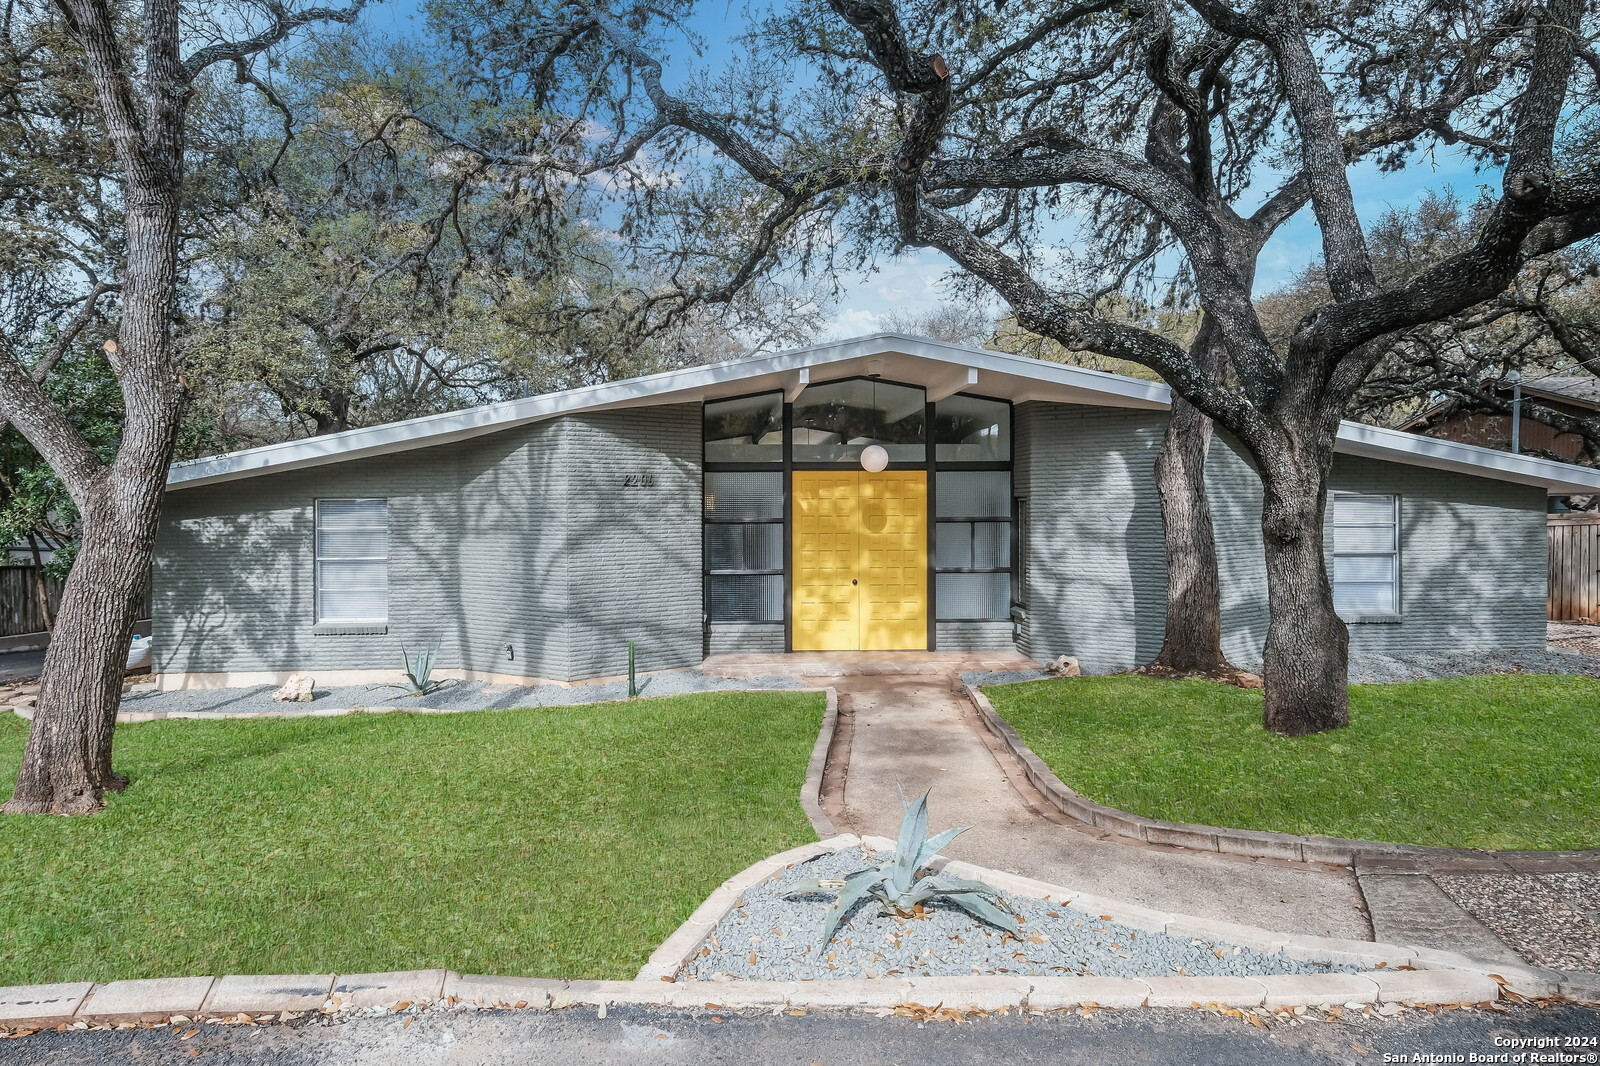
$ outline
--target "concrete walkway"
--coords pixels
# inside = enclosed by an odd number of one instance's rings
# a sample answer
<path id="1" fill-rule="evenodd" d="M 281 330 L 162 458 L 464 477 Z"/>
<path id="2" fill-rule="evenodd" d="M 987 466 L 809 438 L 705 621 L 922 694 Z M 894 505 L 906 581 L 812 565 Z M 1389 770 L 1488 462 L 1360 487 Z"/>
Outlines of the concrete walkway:
<path id="1" fill-rule="evenodd" d="M 1009 775 L 953 675 L 870 676 L 844 675 L 828 681 L 839 690 L 841 711 L 850 713 L 851 744 L 841 801 L 835 788 L 830 815 L 841 830 L 894 837 L 900 816 L 900 790 L 910 797 L 932 788 L 930 807 L 934 827 L 972 825 L 946 852 L 969 861 L 1161 909 L 1315 935 L 1371 940 L 1373 933 L 1357 879 L 1349 868 L 1217 855 L 1179 848 L 1124 843 L 1073 821 L 1046 805 L 1013 767 Z"/>

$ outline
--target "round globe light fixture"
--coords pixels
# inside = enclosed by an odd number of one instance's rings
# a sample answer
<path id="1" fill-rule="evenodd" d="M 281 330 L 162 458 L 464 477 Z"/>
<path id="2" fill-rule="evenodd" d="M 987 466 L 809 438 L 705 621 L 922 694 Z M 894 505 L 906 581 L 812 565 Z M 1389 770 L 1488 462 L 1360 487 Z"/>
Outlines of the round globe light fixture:
<path id="1" fill-rule="evenodd" d="M 860 458 L 861 467 L 868 472 L 874 473 L 883 471 L 889 463 L 889 456 L 885 448 L 876 444 L 872 444 L 863 449 Z"/>

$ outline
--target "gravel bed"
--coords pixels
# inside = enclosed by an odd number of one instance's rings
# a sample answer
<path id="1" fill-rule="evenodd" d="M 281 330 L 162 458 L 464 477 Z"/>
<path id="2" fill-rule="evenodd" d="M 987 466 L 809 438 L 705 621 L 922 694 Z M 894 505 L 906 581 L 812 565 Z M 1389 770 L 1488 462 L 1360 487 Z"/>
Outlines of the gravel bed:
<path id="1" fill-rule="evenodd" d="M 1024 920 L 1020 942 L 974 919 L 950 903 L 935 903 L 927 917 L 912 920 L 881 916 L 874 900 L 861 903 L 842 925 L 818 964 L 816 942 L 831 895 L 784 900 L 785 887 L 807 878 L 842 876 L 868 865 L 858 847 L 798 864 L 746 891 L 741 902 L 714 930 L 711 951 L 691 961 L 684 976 L 702 979 L 780 980 L 898 976 L 968 976 L 973 974 L 1139 976 L 1302 974 L 1355 971 L 1352 967 L 1316 965 L 1244 948 L 1134 930 L 1062 903 L 1001 895 Z"/>
<path id="2" fill-rule="evenodd" d="M 413 706 L 452 710 L 480 710 L 541 706 L 564 706 L 627 699 L 626 680 L 592 684 L 523 686 L 447 680 L 440 689 L 424 697 L 409 697 L 399 686 L 361 685 L 315 689 L 315 699 L 309 703 L 273 702 L 271 696 L 276 686 L 133 693 L 122 698 L 121 710 L 129 712 L 270 713 L 304 709 Z M 639 696 L 654 697 L 716 691 L 797 689 L 802 686 L 791 676 L 768 676 L 734 679 L 703 676 L 697 669 L 650 673 L 638 677 Z"/>
<path id="3" fill-rule="evenodd" d="M 1600 641 L 1593 641 L 1595 648 L 1558 646 L 1520 651 L 1473 650 L 1456 653 L 1421 653 L 1395 656 L 1356 652 L 1350 656 L 1350 683 L 1387 683 L 1507 673 L 1542 674 L 1567 674 L 1600 677 Z M 975 686 L 1004 684 L 1047 679 L 1053 676 L 1048 671 L 1027 670 L 1004 672 L 968 672 L 961 675 L 962 682 Z M 1257 673 L 1262 669 L 1259 662 L 1240 663 L 1243 669 Z M 1594 630 L 1598 627 L 1570 627 Z"/>
<path id="4" fill-rule="evenodd" d="M 1542 874 L 1434 875 L 1435 882 L 1456 902 L 1535 965 L 1565 971 L 1600 972 L 1600 872 L 1575 872 Z"/>

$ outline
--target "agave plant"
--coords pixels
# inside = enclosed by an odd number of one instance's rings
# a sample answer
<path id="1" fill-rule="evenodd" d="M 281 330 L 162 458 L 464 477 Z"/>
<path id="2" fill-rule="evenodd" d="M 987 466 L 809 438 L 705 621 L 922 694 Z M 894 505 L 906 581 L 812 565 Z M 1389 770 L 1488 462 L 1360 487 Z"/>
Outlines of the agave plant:
<path id="1" fill-rule="evenodd" d="M 793 886 L 786 894 L 787 898 L 831 892 L 837 896 L 826 912 L 820 944 L 825 947 L 836 934 L 839 926 L 857 903 L 869 897 L 877 899 L 884 915 L 910 916 L 917 905 L 939 900 L 953 904 L 978 919 L 1014 935 L 1020 933 L 1017 917 L 998 900 L 998 890 L 982 882 L 939 874 L 918 875 L 928 861 L 970 826 L 948 829 L 928 839 L 927 793 L 912 803 L 902 801 L 904 811 L 893 860 L 836 879 L 813 878 Z"/>
<path id="2" fill-rule="evenodd" d="M 431 674 L 437 652 L 436 648 L 422 649 L 414 656 L 402 645 L 403 670 L 407 680 L 405 684 L 395 684 L 382 686 L 388 688 L 398 688 L 406 691 L 407 696 L 419 697 L 428 695 L 443 687 L 443 682 L 431 679 Z"/>

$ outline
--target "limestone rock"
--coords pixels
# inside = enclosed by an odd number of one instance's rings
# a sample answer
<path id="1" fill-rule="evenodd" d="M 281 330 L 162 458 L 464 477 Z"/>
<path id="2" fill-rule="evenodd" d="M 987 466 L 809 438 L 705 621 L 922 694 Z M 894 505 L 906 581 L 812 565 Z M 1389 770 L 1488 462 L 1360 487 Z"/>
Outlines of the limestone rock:
<path id="1" fill-rule="evenodd" d="M 1238 687 L 1246 689 L 1264 689 L 1264 679 L 1259 675 L 1240 670 L 1235 677 L 1235 683 Z"/>
<path id="2" fill-rule="evenodd" d="M 308 675 L 292 674 L 281 688 L 273 693 L 272 700 L 282 702 L 311 702 L 314 697 L 314 679 Z"/>
<path id="3" fill-rule="evenodd" d="M 1078 658 L 1066 655 L 1061 655 L 1049 663 L 1047 668 L 1052 674 L 1062 677 L 1074 677 L 1081 676 L 1081 668 Z"/>

